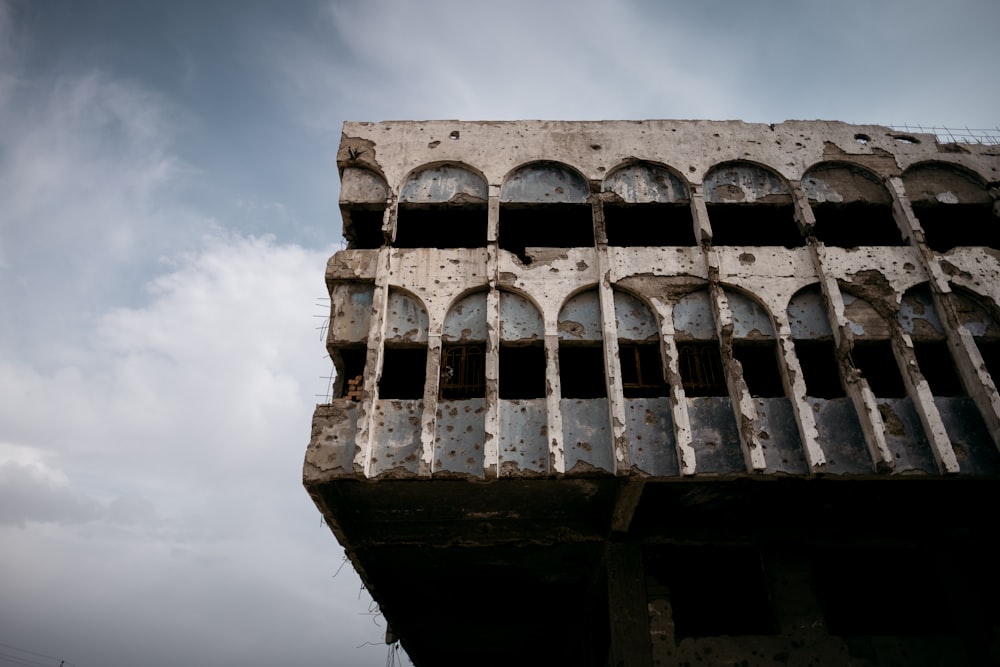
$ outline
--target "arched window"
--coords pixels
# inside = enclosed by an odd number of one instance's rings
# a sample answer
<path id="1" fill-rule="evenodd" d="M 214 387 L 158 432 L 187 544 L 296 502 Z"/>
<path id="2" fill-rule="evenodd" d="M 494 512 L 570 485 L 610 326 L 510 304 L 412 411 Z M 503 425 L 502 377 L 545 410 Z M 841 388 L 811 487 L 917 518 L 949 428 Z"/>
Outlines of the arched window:
<path id="1" fill-rule="evenodd" d="M 846 397 L 837 360 L 833 332 L 830 326 L 823 295 L 818 284 L 813 284 L 798 291 L 790 300 L 787 311 L 795 351 L 803 376 L 808 397 L 831 399 Z"/>
<path id="2" fill-rule="evenodd" d="M 635 296 L 619 290 L 614 290 L 615 311 L 622 385 L 624 398 L 648 398 L 668 395 L 668 387 L 664 377 L 657 321 L 649 307 Z"/>
<path id="3" fill-rule="evenodd" d="M 500 248 L 518 255 L 523 263 L 531 263 L 530 247 L 592 247 L 594 243 L 592 207 L 588 202 L 589 188 L 583 177 L 562 164 L 551 162 L 537 162 L 519 168 L 507 177 L 501 188 L 498 241 Z"/>
<path id="4" fill-rule="evenodd" d="M 926 163 L 909 168 L 903 175 L 902 180 L 913 210 L 924 231 L 927 244 L 931 249 L 942 253 L 959 246 L 983 246 L 999 248 L 1000 224 L 993 202 L 983 181 L 976 175 L 958 166 L 941 163 Z"/>
<path id="5" fill-rule="evenodd" d="M 334 364 L 336 375 L 333 388 L 333 397 L 360 401 L 362 397 L 364 368 L 367 354 L 367 341 L 370 327 L 374 290 L 374 283 L 337 282 L 330 290 L 331 306 L 331 316 L 327 339 L 327 347 Z"/>
<path id="6" fill-rule="evenodd" d="M 429 247 L 444 248 L 462 248 L 485 247 L 487 239 L 487 213 L 488 185 L 483 177 L 462 166 L 445 164 L 420 170 L 407 180 L 400 193 L 394 246 L 405 248 Z"/>
<path id="7" fill-rule="evenodd" d="M 785 393 L 777 357 L 777 349 L 775 331 L 769 314 L 759 303 L 738 291 L 727 289 L 725 292 L 734 323 L 733 338 L 733 356 L 742 365 L 743 377 L 751 396 L 764 398 L 783 397 Z"/>
<path id="8" fill-rule="evenodd" d="M 835 163 L 823 163 L 810 168 L 802 178 L 802 188 L 808 199 L 816 221 L 814 231 L 816 238 L 827 245 L 847 248 L 863 246 L 893 246 L 904 245 L 900 230 L 893 217 L 891 195 L 875 174 L 858 166 Z"/>
<path id="9" fill-rule="evenodd" d="M 710 298 L 707 289 L 701 289 L 683 296 L 673 308 L 675 337 L 678 353 L 678 364 L 685 395 L 689 397 L 716 396 L 728 396 Z"/>
<path id="10" fill-rule="evenodd" d="M 636 163 L 618 169 L 608 175 L 604 182 L 603 191 L 615 195 L 611 201 L 606 200 L 603 207 L 606 233 L 608 244 L 612 246 L 688 246 L 697 245 L 691 212 L 689 191 L 685 182 L 671 171 L 663 167 L 646 163 Z"/>
<path id="11" fill-rule="evenodd" d="M 558 318 L 559 352 L 559 366 L 562 398 L 603 398 L 607 396 L 603 350 L 603 333 L 598 292 L 596 288 L 577 293 L 563 305 Z"/>
<path id="12" fill-rule="evenodd" d="M 500 399 L 536 399 L 545 397 L 545 386 L 546 362 L 544 350 L 544 330 L 541 315 L 533 304 L 521 295 L 512 292 L 500 291 L 500 303 L 499 395 Z"/>
<path id="13" fill-rule="evenodd" d="M 713 245 L 778 246 L 797 247 L 805 244 L 795 221 L 791 194 L 785 182 L 775 173 L 761 166 L 742 162 L 730 162 L 713 167 L 706 176 L 704 183 L 704 195 L 713 235 Z"/>
<path id="14" fill-rule="evenodd" d="M 954 295 L 954 301 L 959 319 L 973 337 L 995 386 L 1000 385 L 1000 322 L 995 314 L 997 309 L 994 304 L 983 296 L 969 292 L 955 290 Z"/>
<path id="15" fill-rule="evenodd" d="M 485 397 L 486 331 L 486 292 L 477 292 L 466 296 L 455 303 L 446 315 L 442 331 L 441 369 L 439 388 L 441 400 L 456 400 Z"/>
<path id="16" fill-rule="evenodd" d="M 366 169 L 349 167 L 344 169 L 341 179 L 340 207 L 343 221 L 343 235 L 347 239 L 349 249 L 373 249 L 382 246 L 384 239 L 382 230 L 383 218 L 389 195 L 389 188 L 382 177 Z"/>
<path id="17" fill-rule="evenodd" d="M 910 336 L 919 368 L 934 396 L 958 396 L 966 394 L 947 342 L 943 326 L 936 312 L 928 283 L 924 283 L 909 289 L 902 297 L 897 317 L 902 329 Z"/>
<path id="18" fill-rule="evenodd" d="M 854 343 L 851 353 L 852 365 L 861 372 L 875 396 L 881 398 L 902 398 L 906 396 L 905 385 L 891 344 L 891 329 L 888 322 L 877 311 L 871 303 L 846 291 L 842 295 L 845 308 L 845 317 L 853 335 Z"/>
<path id="19" fill-rule="evenodd" d="M 423 398 L 426 376 L 428 320 L 427 312 L 416 297 L 401 290 L 390 288 L 386 315 L 387 325 L 384 341 L 382 372 L 379 384 L 379 398 L 384 399 L 399 399 L 414 400 Z"/>

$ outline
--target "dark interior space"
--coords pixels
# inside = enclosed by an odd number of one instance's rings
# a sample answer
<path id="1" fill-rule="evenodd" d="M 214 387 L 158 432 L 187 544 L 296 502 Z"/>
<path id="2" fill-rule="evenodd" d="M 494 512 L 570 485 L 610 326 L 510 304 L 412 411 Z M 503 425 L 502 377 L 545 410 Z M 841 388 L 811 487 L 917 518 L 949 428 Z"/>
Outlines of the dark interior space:
<path id="1" fill-rule="evenodd" d="M 914 341 L 914 351 L 920 371 L 929 384 L 932 394 L 936 396 L 961 396 L 966 394 L 948 345 L 945 341 Z"/>
<path id="2" fill-rule="evenodd" d="M 677 638 L 728 635 L 774 635 L 777 630 L 767 588 L 760 554 L 756 548 L 733 546 L 663 546 L 647 546 L 644 550 L 644 566 L 647 582 L 647 590 L 651 598 L 666 591 L 670 600 Z"/>
<path id="3" fill-rule="evenodd" d="M 603 208 L 607 240 L 609 245 L 627 247 L 692 246 L 697 245 L 690 204 L 685 203 L 654 203 L 629 205 L 623 204 L 605 204 Z"/>
<path id="4" fill-rule="evenodd" d="M 862 202 L 853 202 L 842 204 L 826 202 L 811 205 L 815 219 L 814 236 L 826 245 L 847 248 L 866 246 L 896 246 L 905 245 L 902 235 L 893 217 L 891 205 Z"/>
<path id="5" fill-rule="evenodd" d="M 568 345 L 560 342 L 559 355 L 561 397 L 583 399 L 607 397 L 603 351 L 602 343 L 598 342 L 593 344 Z"/>
<path id="6" fill-rule="evenodd" d="M 996 341 L 976 339 L 977 346 L 985 364 L 987 370 L 990 374 L 995 386 L 1000 390 L 1000 341 Z"/>
<path id="7" fill-rule="evenodd" d="M 667 396 L 670 390 L 665 380 L 659 347 L 658 343 L 621 343 L 619 347 L 619 354 L 624 398 L 646 398 Z"/>
<path id="8" fill-rule="evenodd" d="M 379 384 L 379 398 L 384 399 L 423 399 L 426 372 L 427 352 L 426 346 L 412 347 L 392 347 L 386 346 L 384 350 L 382 375 Z"/>
<path id="9" fill-rule="evenodd" d="M 474 248 L 487 246 L 488 211 L 485 205 L 445 206 L 417 206 L 400 204 L 397 213 L 396 236 L 393 246 L 401 248 L 418 248 L 423 247 L 444 248 Z"/>
<path id="10" fill-rule="evenodd" d="M 926 202 L 912 202 L 912 208 L 924 231 L 927 244 L 934 251 L 942 253 L 959 246 L 984 246 L 992 248 L 1000 248 L 1000 218 L 994 215 L 989 204 L 942 204 Z"/>
<path id="11" fill-rule="evenodd" d="M 933 555 L 933 551 L 925 547 L 881 547 L 873 545 L 862 548 L 816 548 L 812 555 L 814 578 L 827 627 L 831 634 L 844 636 L 871 635 L 915 636 L 949 634 L 955 631 L 955 624 Z M 872 581 L 872 566 L 884 569 L 887 575 Z"/>
<path id="12" fill-rule="evenodd" d="M 728 396 L 728 390 L 722 368 L 721 355 L 717 341 L 694 341 L 678 343 L 679 368 L 686 397 L 723 396 Z"/>
<path id="13" fill-rule="evenodd" d="M 855 367 L 861 372 L 875 396 L 885 398 L 902 398 L 906 396 L 905 386 L 889 340 L 878 340 L 876 341 L 857 341 L 851 353 L 851 358 Z"/>
<path id="14" fill-rule="evenodd" d="M 783 246 L 789 248 L 804 246 L 804 239 L 799 231 L 791 204 L 708 204 L 707 208 L 713 235 L 713 246 Z"/>
<path id="15" fill-rule="evenodd" d="M 450 344 L 442 346 L 441 361 L 441 372 L 439 388 L 441 399 L 454 400 L 485 397 L 485 364 L 486 356 L 485 343 L 474 343 L 472 344 Z"/>
<path id="16" fill-rule="evenodd" d="M 593 247 L 595 243 L 593 227 L 592 207 L 588 204 L 558 204 L 534 205 L 504 204 L 500 208 L 498 239 L 499 247 L 517 255 L 523 263 L 530 263 L 525 251 L 529 247 Z"/>
<path id="17" fill-rule="evenodd" d="M 360 387 L 363 380 L 363 376 L 366 360 L 367 348 L 363 346 L 355 347 L 341 347 L 332 351 L 331 356 L 335 366 L 336 378 L 334 385 L 334 398 L 347 398 L 353 387 Z"/>
<path id="18" fill-rule="evenodd" d="M 751 395 L 757 397 L 781 397 L 785 395 L 781 374 L 777 358 L 777 349 L 773 340 L 764 342 L 739 342 L 733 344 L 733 355 L 740 363 L 743 369 L 743 377 Z"/>
<path id="19" fill-rule="evenodd" d="M 796 353 L 806 386 L 806 392 L 808 396 L 827 399 L 840 398 L 846 395 L 843 386 L 837 362 L 834 344 L 832 340 L 797 340 L 794 344 Z"/>
<path id="20" fill-rule="evenodd" d="M 344 235 L 348 242 L 348 249 L 376 249 L 382 246 L 384 241 L 382 228 L 385 205 L 355 205 L 349 208 L 343 207 L 342 210 L 344 222 Z"/>
<path id="21" fill-rule="evenodd" d="M 501 343 L 499 350 L 499 398 L 511 400 L 545 398 L 545 380 L 546 362 L 544 349 L 541 343 L 524 346 L 506 345 Z"/>

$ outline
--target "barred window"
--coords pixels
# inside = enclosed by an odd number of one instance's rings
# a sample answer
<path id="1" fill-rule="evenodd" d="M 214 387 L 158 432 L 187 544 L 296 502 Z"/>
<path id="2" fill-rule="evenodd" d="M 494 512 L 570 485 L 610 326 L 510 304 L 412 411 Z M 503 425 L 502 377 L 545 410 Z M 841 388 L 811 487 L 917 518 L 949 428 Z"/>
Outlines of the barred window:
<path id="1" fill-rule="evenodd" d="M 688 397 L 715 396 L 726 396 L 728 393 L 722 369 L 721 357 L 718 344 L 713 341 L 704 343 L 695 342 L 680 344 L 678 348 L 680 372 L 685 392 Z"/>
<path id="2" fill-rule="evenodd" d="M 440 398 L 448 400 L 479 398 L 485 397 L 485 343 L 449 345 L 442 347 L 442 357 L 440 387 Z"/>

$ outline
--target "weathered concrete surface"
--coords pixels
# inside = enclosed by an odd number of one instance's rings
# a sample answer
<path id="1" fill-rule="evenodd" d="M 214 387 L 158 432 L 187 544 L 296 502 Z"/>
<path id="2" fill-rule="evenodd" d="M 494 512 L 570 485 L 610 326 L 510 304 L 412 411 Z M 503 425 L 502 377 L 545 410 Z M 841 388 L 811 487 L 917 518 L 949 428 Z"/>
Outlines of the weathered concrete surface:
<path id="1" fill-rule="evenodd" d="M 327 346 L 338 365 L 364 375 L 362 386 L 338 382 L 332 403 L 317 407 L 303 480 L 418 665 L 446 644 L 455 650 L 437 664 L 468 663 L 473 647 L 494 646 L 497 665 L 543 656 L 547 664 L 605 665 L 609 656 L 626 656 L 633 664 L 904 664 L 914 656 L 984 665 L 995 624 L 953 563 L 977 552 L 982 508 L 996 505 L 995 479 L 1000 473 L 1000 397 L 994 376 L 1000 331 L 1000 252 L 997 242 L 1000 157 L 992 147 L 941 145 L 930 135 L 905 136 L 884 127 L 801 120 L 771 125 L 701 121 L 571 122 L 429 122 L 346 123 L 338 159 L 346 248 L 332 256 L 325 271 L 332 312 Z M 923 544 L 930 533 L 939 544 L 961 543 L 964 556 L 934 561 L 948 575 L 952 605 L 975 618 L 966 632 L 844 636 L 806 589 L 818 573 L 804 552 L 764 556 L 765 582 L 778 611 L 772 635 L 753 627 L 727 637 L 678 634 L 672 604 L 684 598 L 677 590 L 649 595 L 650 649 L 621 646 L 601 623 L 609 600 L 623 601 L 610 617 L 632 637 L 640 587 L 614 565 L 623 561 L 655 570 L 656 544 L 789 541 L 804 545 L 844 541 L 859 549 L 884 538 L 907 550 Z M 447 350 L 464 344 L 485 357 L 476 398 L 448 399 L 440 377 Z M 403 375 L 423 381 L 423 394 L 401 399 L 379 397 L 383 377 L 399 377 L 399 350 L 416 353 Z M 501 400 L 504 379 L 544 376 L 544 395 Z M 524 369 L 501 363 L 503 346 L 537 348 Z M 863 575 L 884 584 L 899 565 L 871 556 Z M 497 596 L 467 596 L 497 586 L 533 607 L 511 602 L 498 612 Z M 417 618 L 405 600 L 431 600 L 434 618 Z M 955 368 L 959 386 L 940 394 L 942 365 Z M 657 378 L 636 398 L 635 373 Z M 979 569 L 987 589 L 1000 595 L 996 577 Z M 898 374 L 901 384 L 886 397 L 885 376 Z M 451 643 L 429 639 L 441 627 L 451 628 Z M 582 648 L 571 656 L 551 648 L 568 643 Z M 762 389 L 760 379 L 771 370 L 781 379 Z M 587 360 L 577 368 L 561 367 L 561 357 Z M 702 386 L 691 374 L 719 374 Z"/>

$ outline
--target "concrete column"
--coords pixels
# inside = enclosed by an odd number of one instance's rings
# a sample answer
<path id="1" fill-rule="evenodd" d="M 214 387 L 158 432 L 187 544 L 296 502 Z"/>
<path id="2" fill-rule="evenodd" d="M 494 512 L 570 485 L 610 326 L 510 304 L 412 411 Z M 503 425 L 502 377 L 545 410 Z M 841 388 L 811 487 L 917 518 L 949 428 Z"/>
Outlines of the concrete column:
<path id="1" fill-rule="evenodd" d="M 680 473 L 684 475 L 693 475 L 696 471 L 696 459 L 685 393 L 679 369 L 679 355 L 674 336 L 672 304 L 661 301 L 654 297 L 650 299 L 658 316 L 660 327 L 661 353 L 667 382 L 669 387 L 672 417 L 675 435 L 675 445 Z"/>
<path id="2" fill-rule="evenodd" d="M 563 438 L 561 403 L 561 384 L 559 374 L 559 339 L 557 333 L 548 333 L 557 331 L 557 326 L 555 322 L 546 322 L 546 333 L 544 339 L 544 345 L 546 360 L 546 399 L 547 429 L 549 448 L 549 473 L 559 475 L 566 473 L 565 454 Z"/>
<path id="3" fill-rule="evenodd" d="M 812 473 L 823 472 L 826 464 L 826 458 L 820 443 L 820 438 L 812 407 L 806 399 L 806 387 L 803 375 L 795 350 L 786 312 L 774 312 L 773 315 L 776 326 L 777 340 L 779 352 L 779 365 L 786 395 L 790 400 L 798 427 L 807 465 Z"/>
<path id="4" fill-rule="evenodd" d="M 972 336 L 960 321 L 953 300 L 951 286 L 941 266 L 939 257 L 926 245 L 922 228 L 913 211 L 900 178 L 894 177 L 888 180 L 887 185 L 892 195 L 894 215 L 912 245 L 918 248 L 923 267 L 930 278 L 931 292 L 935 308 L 944 327 L 947 340 L 964 387 L 982 415 L 996 446 L 1000 448 L 1000 397 L 995 381 L 986 370 L 981 354 Z M 940 460 L 939 466 L 945 471 Z M 938 413 L 936 421 L 941 421 Z M 934 455 L 938 459 L 938 450 Z"/>
<path id="5" fill-rule="evenodd" d="M 807 245 L 824 295 L 837 352 L 838 366 L 845 391 L 855 407 L 875 471 L 888 472 L 894 469 L 895 462 L 885 438 L 885 427 L 874 395 L 867 382 L 850 361 L 850 354 L 853 347 L 853 335 L 846 319 L 844 303 L 837 282 L 825 269 L 825 247 L 813 240 Z"/>
<path id="6" fill-rule="evenodd" d="M 370 478 L 372 472 L 371 462 L 375 447 L 373 422 L 375 405 L 378 398 L 378 385 L 382 374 L 383 352 L 383 344 L 386 328 L 386 316 L 389 288 L 388 284 L 392 249 L 384 245 L 378 251 L 370 328 L 367 344 L 363 395 L 358 415 L 356 443 L 354 461 L 354 472 Z M 384 217 L 383 229 L 389 224 L 390 209 L 387 207 Z"/>
<path id="7" fill-rule="evenodd" d="M 720 347 L 723 370 L 737 425 L 747 471 L 751 473 L 763 472 L 766 468 L 763 448 L 755 431 L 755 424 L 757 417 L 755 404 L 743 377 L 741 364 L 733 356 L 733 335 L 734 325 L 727 298 L 719 282 L 719 258 L 716 250 L 709 248 L 706 254 L 709 265 L 709 289 Z"/>
<path id="8" fill-rule="evenodd" d="M 421 454 L 418 466 L 418 471 L 421 476 L 430 476 L 434 472 L 434 448 L 436 432 L 436 412 L 440 380 L 441 356 L 441 336 L 440 322 L 435 326 L 432 322 L 431 327 L 437 330 L 428 334 L 426 369 L 423 400 L 423 407 L 421 415 Z"/>
<path id="9" fill-rule="evenodd" d="M 596 245 L 596 249 L 599 279 L 598 290 L 601 313 L 605 376 L 607 391 L 615 471 L 619 475 L 627 475 L 630 471 L 630 462 L 624 401 L 621 379 L 620 362 L 613 288 L 611 284 L 611 272 L 603 221 L 602 202 L 598 199 L 594 202 L 595 232 L 601 240 Z"/>
<path id="10" fill-rule="evenodd" d="M 484 473 L 487 479 L 496 478 L 499 473 L 499 401 L 498 397 L 499 371 L 500 296 L 498 290 L 498 238 L 500 185 L 492 185 L 490 189 L 488 205 L 487 254 L 486 276 L 489 287 L 486 303 L 487 331 L 485 369 L 486 392 L 485 411 Z"/>

